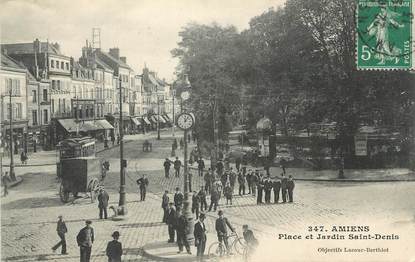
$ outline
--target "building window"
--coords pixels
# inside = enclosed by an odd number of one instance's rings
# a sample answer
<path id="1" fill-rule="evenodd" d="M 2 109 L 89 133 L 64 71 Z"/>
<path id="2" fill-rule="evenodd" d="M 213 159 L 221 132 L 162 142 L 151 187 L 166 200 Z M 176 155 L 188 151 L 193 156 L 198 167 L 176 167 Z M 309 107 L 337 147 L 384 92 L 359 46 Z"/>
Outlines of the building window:
<path id="1" fill-rule="evenodd" d="M 86 116 L 87 119 L 89 116 L 89 107 L 87 106 L 85 110 Z"/>
<path id="2" fill-rule="evenodd" d="M 61 100 L 59 97 L 58 102 L 58 113 L 61 113 Z"/>
<path id="3" fill-rule="evenodd" d="M 61 81 L 59 80 L 56 81 L 56 86 L 59 91 L 61 88 Z"/>
<path id="4" fill-rule="evenodd" d="M 32 97 L 32 102 L 35 103 L 37 102 L 37 91 L 36 90 L 32 90 L 32 95 L 33 99 Z"/>
<path id="5" fill-rule="evenodd" d="M 21 119 L 22 117 L 22 105 L 21 103 L 17 103 L 16 106 L 15 111 L 15 115 L 17 119 Z"/>
<path id="6" fill-rule="evenodd" d="M 70 63 L 66 62 L 66 70 L 69 70 L 69 64 Z"/>
<path id="7" fill-rule="evenodd" d="M 63 105 L 62 104 L 63 110 L 64 114 L 66 112 L 66 108 L 65 97 L 62 101 Z"/>
<path id="8" fill-rule="evenodd" d="M 56 61 L 56 68 L 59 69 L 59 61 Z"/>
<path id="9" fill-rule="evenodd" d="M 37 125 L 38 124 L 37 119 L 37 110 L 32 110 L 32 125 Z"/>
<path id="10" fill-rule="evenodd" d="M 51 60 L 51 68 L 54 68 L 55 66 L 55 61 L 53 60 Z"/>
<path id="11" fill-rule="evenodd" d="M 55 111 L 55 108 L 54 99 L 51 99 L 51 114 L 53 115 Z"/>
<path id="12" fill-rule="evenodd" d="M 64 69 L 64 62 L 61 62 L 61 69 Z"/>
<path id="13" fill-rule="evenodd" d="M 43 89 L 43 101 L 47 102 L 48 100 L 48 93 L 47 89 Z"/>
<path id="14" fill-rule="evenodd" d="M 52 89 L 55 89 L 56 87 L 56 81 L 54 80 L 52 80 Z"/>
<path id="15" fill-rule="evenodd" d="M 49 110 L 45 109 L 44 108 L 43 113 L 44 119 L 43 117 L 44 121 L 44 124 L 48 124 L 48 111 Z"/>

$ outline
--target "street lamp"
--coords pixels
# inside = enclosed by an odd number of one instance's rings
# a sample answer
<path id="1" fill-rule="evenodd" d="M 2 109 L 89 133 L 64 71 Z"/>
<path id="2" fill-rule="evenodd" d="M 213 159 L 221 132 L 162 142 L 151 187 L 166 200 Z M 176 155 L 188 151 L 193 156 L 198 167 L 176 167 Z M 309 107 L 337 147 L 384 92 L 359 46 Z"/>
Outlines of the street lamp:
<path id="1" fill-rule="evenodd" d="M 10 146 L 10 159 L 9 174 L 12 181 L 16 181 L 16 179 L 14 169 L 14 154 L 13 149 L 14 151 L 13 144 L 14 146 L 13 139 L 13 113 L 12 96 L 18 96 L 12 94 L 12 88 L 10 85 L 9 91 L 9 95 L 8 93 L 9 99 L 9 110 L 10 108 L 9 116 L 10 136 L 9 142 Z M 5 95 L 2 95 L 1 97 L 3 102 L 3 99 Z M 2 104 L 2 110 L 3 108 L 3 103 Z"/>
<path id="2" fill-rule="evenodd" d="M 157 95 L 157 139 L 160 140 L 160 98 L 158 94 Z"/>
<path id="3" fill-rule="evenodd" d="M 119 128 L 120 142 L 120 183 L 119 200 L 118 215 L 126 215 L 127 213 L 126 202 L 125 181 L 125 173 L 126 161 L 124 161 L 123 156 L 123 128 L 122 107 L 122 87 L 121 76 L 119 79 L 119 100 L 120 106 L 119 104 L 120 116 Z"/>

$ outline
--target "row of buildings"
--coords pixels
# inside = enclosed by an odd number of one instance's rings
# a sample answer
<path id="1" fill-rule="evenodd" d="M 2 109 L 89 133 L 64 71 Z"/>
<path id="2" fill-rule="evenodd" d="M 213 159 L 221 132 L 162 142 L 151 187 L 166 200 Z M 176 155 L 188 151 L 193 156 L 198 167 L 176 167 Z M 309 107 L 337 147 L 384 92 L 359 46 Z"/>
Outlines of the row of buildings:
<path id="1" fill-rule="evenodd" d="M 128 65 L 126 57 L 120 55 L 120 48 L 111 48 L 108 53 L 98 48 L 93 48 L 87 43 L 82 49 L 82 56 L 77 60 L 62 53 L 58 43 L 42 42 L 37 39 L 32 43 L 1 44 L 0 82 L 1 108 L 1 126 L 3 146 L 8 148 L 10 139 L 10 120 L 13 130 L 15 148 L 25 150 L 36 150 L 37 145 L 47 149 L 53 148 L 60 141 L 68 137 L 82 135 L 89 135 L 101 140 L 117 138 L 120 121 L 123 121 L 126 133 L 144 132 L 162 126 L 171 125 L 175 114 L 180 109 L 170 84 L 158 77 L 156 73 L 145 67 L 141 73 L 137 73 Z M 122 119 L 120 119 L 120 106 L 122 106 Z"/>

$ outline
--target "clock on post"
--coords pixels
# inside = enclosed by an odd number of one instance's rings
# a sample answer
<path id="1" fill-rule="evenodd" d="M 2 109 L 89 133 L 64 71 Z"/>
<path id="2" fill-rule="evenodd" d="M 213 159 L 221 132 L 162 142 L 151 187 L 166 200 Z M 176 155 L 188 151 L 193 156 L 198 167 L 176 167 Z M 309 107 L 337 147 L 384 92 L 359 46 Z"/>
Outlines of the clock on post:
<path id="1" fill-rule="evenodd" d="M 183 130 L 189 130 L 194 126 L 195 120 L 194 115 L 191 113 L 181 113 L 177 118 L 177 126 Z"/>

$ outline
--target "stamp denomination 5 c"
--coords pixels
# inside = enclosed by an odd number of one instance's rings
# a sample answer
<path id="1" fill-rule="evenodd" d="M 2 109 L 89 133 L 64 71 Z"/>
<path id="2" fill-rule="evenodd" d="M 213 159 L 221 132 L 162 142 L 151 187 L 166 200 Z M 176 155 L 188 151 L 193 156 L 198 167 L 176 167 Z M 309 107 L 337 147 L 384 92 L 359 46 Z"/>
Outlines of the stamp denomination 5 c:
<path id="1" fill-rule="evenodd" d="M 407 70 L 414 69 L 414 49 L 415 49 L 413 37 L 414 33 L 413 20 L 413 5 L 412 0 L 358 0 L 356 16 L 357 21 L 356 54 L 357 68 L 361 70 L 369 69 L 380 70 Z"/>

